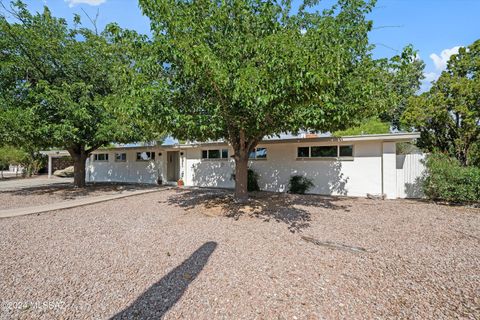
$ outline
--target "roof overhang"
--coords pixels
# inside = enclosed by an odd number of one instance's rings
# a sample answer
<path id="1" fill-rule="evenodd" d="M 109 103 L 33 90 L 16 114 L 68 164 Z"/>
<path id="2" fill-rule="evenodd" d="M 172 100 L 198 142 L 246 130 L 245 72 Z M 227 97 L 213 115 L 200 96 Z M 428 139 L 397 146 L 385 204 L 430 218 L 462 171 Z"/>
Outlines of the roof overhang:
<path id="1" fill-rule="evenodd" d="M 419 138 L 421 134 L 417 133 L 393 133 L 391 134 L 381 134 L 361 135 L 337 137 L 320 137 L 298 138 L 276 139 L 270 139 L 262 140 L 259 144 L 263 145 L 293 143 L 329 143 L 352 142 L 369 142 L 373 141 L 386 142 L 409 142 Z M 183 144 L 152 146 L 116 147 L 102 148 L 98 149 L 93 153 L 103 152 L 111 150 L 172 150 L 217 146 L 228 146 L 228 143 L 224 141 L 216 141 L 214 142 L 202 142 Z M 49 151 L 42 151 L 39 153 L 55 157 L 69 156 L 68 152 L 64 150 L 51 150 Z"/>
<path id="2" fill-rule="evenodd" d="M 40 154 L 52 157 L 61 157 L 70 156 L 70 154 L 68 151 L 64 150 L 49 150 L 47 151 L 40 151 Z"/>
<path id="3" fill-rule="evenodd" d="M 420 133 L 395 133 L 393 134 L 383 134 L 361 135 L 337 137 L 320 137 L 298 138 L 276 139 L 270 139 L 262 140 L 259 144 L 263 145 L 293 143 L 318 143 L 353 142 L 366 142 L 371 141 L 394 142 L 408 142 L 420 138 Z M 162 148 L 187 148 L 207 146 L 225 146 L 229 143 L 222 141 L 218 141 L 214 142 L 202 142 L 179 145 L 160 146 Z"/>

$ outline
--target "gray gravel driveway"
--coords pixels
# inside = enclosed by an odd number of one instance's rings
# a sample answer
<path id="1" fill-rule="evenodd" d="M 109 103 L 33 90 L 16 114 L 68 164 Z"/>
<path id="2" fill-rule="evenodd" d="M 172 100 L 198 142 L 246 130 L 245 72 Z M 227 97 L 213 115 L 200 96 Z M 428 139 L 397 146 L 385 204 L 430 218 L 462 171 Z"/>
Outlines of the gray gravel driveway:
<path id="1" fill-rule="evenodd" d="M 415 319 L 480 318 L 480 213 L 478 209 L 442 206 L 418 201 L 383 201 L 258 193 L 248 207 L 238 207 L 231 203 L 228 192 L 200 190 L 168 190 L 90 206 L 37 215 L 0 219 L 0 281 L 1 319 L 61 319 L 156 319 L 162 317 L 166 319 Z M 302 240 L 302 234 L 316 239 L 365 248 L 369 252 L 357 253 L 323 247 Z"/>
<path id="2" fill-rule="evenodd" d="M 39 176 L 41 177 L 27 178 L 17 178 L 13 179 L 0 180 L 0 192 L 7 191 L 19 190 L 44 186 L 64 185 L 68 185 L 73 183 L 73 178 L 63 178 L 53 177 L 49 179 L 45 176 Z"/>

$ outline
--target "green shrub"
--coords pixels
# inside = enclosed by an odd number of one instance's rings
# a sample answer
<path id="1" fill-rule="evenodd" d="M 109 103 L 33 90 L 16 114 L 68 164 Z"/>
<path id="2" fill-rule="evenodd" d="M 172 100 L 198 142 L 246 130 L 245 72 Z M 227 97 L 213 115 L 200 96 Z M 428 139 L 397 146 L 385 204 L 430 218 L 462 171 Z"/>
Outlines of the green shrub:
<path id="1" fill-rule="evenodd" d="M 250 169 L 248 169 L 248 175 L 247 188 L 249 192 L 252 191 L 259 191 L 260 189 L 258 183 L 258 175 L 254 170 Z"/>
<path id="2" fill-rule="evenodd" d="M 296 175 L 291 177 L 289 181 L 288 190 L 290 193 L 299 194 L 305 194 L 306 192 L 314 187 L 313 181 L 311 179 L 298 175 Z"/>
<path id="3" fill-rule="evenodd" d="M 480 168 L 472 166 L 462 166 L 459 161 L 455 159 L 442 154 L 433 154 L 427 157 L 426 166 L 426 173 L 424 183 L 424 194 L 431 199 L 438 200 L 442 200 L 459 203 L 471 203 L 480 202 Z"/>
<path id="4" fill-rule="evenodd" d="M 247 190 L 250 192 L 255 191 L 259 191 L 260 189 L 258 183 L 258 175 L 254 170 L 250 169 L 248 169 L 247 184 Z M 231 179 L 235 180 L 235 175 L 234 172 L 231 176 Z"/>

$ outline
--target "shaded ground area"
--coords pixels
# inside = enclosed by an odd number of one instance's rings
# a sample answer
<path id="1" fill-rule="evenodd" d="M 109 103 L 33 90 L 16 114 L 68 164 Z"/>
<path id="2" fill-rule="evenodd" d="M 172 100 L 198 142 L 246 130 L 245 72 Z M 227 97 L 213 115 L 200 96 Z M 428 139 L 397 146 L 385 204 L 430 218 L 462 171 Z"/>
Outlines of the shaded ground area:
<path id="1" fill-rule="evenodd" d="M 159 192 L 95 205 L 32 216 L 0 219 L 0 293 L 1 305 L 0 318 L 96 318 L 133 319 L 137 318 L 194 319 L 333 319 L 409 318 L 428 319 L 457 318 L 478 319 L 480 315 L 480 209 L 444 206 L 418 201 L 388 201 L 310 196 L 298 196 L 263 193 L 254 194 L 252 203 L 245 207 L 234 205 L 227 191 L 191 190 L 166 190 Z M 304 240 L 302 236 L 348 246 L 365 248 L 366 252 L 354 252 L 321 246 Z"/>
<path id="2" fill-rule="evenodd" d="M 60 179 L 54 179 L 52 183 L 47 185 L 34 181 L 23 181 L 22 185 L 15 188 L 4 189 L 2 190 L 0 186 L 0 210 L 7 209 L 21 208 L 49 204 L 64 201 L 103 195 L 119 194 L 125 191 L 130 191 L 144 189 L 156 188 L 157 186 L 153 185 L 123 184 L 104 183 L 88 184 L 86 188 L 79 189 L 74 187 L 71 182 Z"/>
<path id="3" fill-rule="evenodd" d="M 329 197 L 317 195 L 298 195 L 281 193 L 265 192 L 251 192 L 249 204 L 243 205 L 235 202 L 232 194 L 229 190 L 201 189 L 186 190 L 178 190 L 177 194 L 168 198 L 168 204 L 179 206 L 183 208 L 187 211 L 192 211 L 212 216 L 222 216 L 231 217 L 237 220 L 242 216 L 255 217 L 260 219 L 265 222 L 273 221 L 286 223 L 290 232 L 297 232 L 310 226 L 311 217 L 311 213 L 308 209 L 312 207 L 320 207 L 333 210 L 349 211 L 349 205 L 340 203 L 343 198 L 337 197 Z"/>

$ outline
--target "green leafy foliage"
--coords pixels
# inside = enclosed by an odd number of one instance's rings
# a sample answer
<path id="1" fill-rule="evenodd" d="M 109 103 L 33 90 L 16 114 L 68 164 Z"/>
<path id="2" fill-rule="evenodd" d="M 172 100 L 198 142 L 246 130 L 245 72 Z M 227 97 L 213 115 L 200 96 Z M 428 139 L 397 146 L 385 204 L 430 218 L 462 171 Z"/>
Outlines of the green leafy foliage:
<path id="1" fill-rule="evenodd" d="M 31 176 L 38 173 L 41 168 L 45 166 L 46 162 L 45 157 L 38 153 L 31 153 L 22 149 L 17 147 L 7 146 L 0 147 L 0 170 L 7 170 L 9 165 L 21 165 L 24 169 L 22 173 L 25 176 Z"/>
<path id="2" fill-rule="evenodd" d="M 295 194 L 304 194 L 315 186 L 312 180 L 306 177 L 298 175 L 295 175 L 290 178 L 289 182 L 288 187 L 289 192 Z"/>
<path id="3" fill-rule="evenodd" d="M 259 185 L 258 184 L 258 174 L 252 169 L 248 169 L 248 177 L 247 188 L 249 192 L 255 191 L 259 191 L 260 189 Z"/>
<path id="4" fill-rule="evenodd" d="M 55 147 L 67 149 L 75 160 L 76 171 L 75 184 L 82 187 L 85 183 L 84 171 L 86 158 L 94 150 L 111 142 L 122 142 L 135 141 L 143 138 L 143 121 L 136 111 L 131 92 L 126 85 L 134 71 L 134 47 L 139 53 L 144 39 L 133 32 L 119 29 L 117 25 L 111 25 L 101 33 L 82 27 L 79 16 L 75 16 L 75 27 L 70 29 L 65 19 L 53 17 L 49 9 L 45 7 L 42 13 L 31 14 L 23 2 L 15 0 L 9 10 L 5 7 L 0 12 L 0 119 L 2 123 L 0 134 L 4 142 L 33 150 Z"/>
<path id="5" fill-rule="evenodd" d="M 9 165 L 19 165 L 25 162 L 26 159 L 28 155 L 23 151 L 17 148 L 16 148 L 9 146 L 5 146 L 0 148 L 0 170 L 7 170 Z"/>
<path id="6" fill-rule="evenodd" d="M 459 203 L 476 203 L 480 202 L 480 168 L 473 166 L 465 167 L 456 159 L 444 154 L 432 154 L 427 158 L 426 165 L 427 170 L 424 185 L 424 191 L 425 195 L 434 200 L 442 200 Z"/>
<path id="7" fill-rule="evenodd" d="M 140 6 L 146 16 L 150 18 L 154 39 L 155 54 L 150 60 L 149 74 L 153 88 L 145 90 L 164 94 L 164 98 L 152 99 L 148 108 L 152 111 L 151 119 L 162 119 L 162 129 L 166 126 L 177 138 L 194 140 L 225 139 L 233 146 L 237 173 L 236 193 L 237 199 L 246 197 L 248 155 L 264 136 L 302 130 L 335 131 L 358 125 L 365 119 L 388 111 L 396 97 L 392 83 L 396 66 L 387 60 L 373 60 L 371 52 L 373 47 L 367 38 L 373 24 L 365 18 L 372 10 L 375 1 L 341 0 L 331 8 L 322 12 L 311 10 L 318 1 L 305 1 L 295 15 L 291 13 L 291 1 L 272 1 L 246 0 L 230 1 L 140 0 Z"/>
<path id="8" fill-rule="evenodd" d="M 403 115 L 402 120 L 405 125 L 420 131 L 421 135 L 418 145 L 428 151 L 438 151 L 447 153 L 459 160 L 462 165 L 480 165 L 478 152 L 479 148 L 480 133 L 480 41 L 479 39 L 467 48 L 461 48 L 458 53 L 450 58 L 447 69 L 433 85 L 431 89 L 419 96 L 410 99 L 406 110 Z"/>
<path id="9" fill-rule="evenodd" d="M 420 90 L 421 82 L 424 78 L 423 72 L 425 65 L 423 61 L 419 59 L 418 52 L 414 49 L 412 45 L 408 45 L 403 50 L 401 54 L 395 56 L 390 59 L 390 67 L 392 72 L 388 73 L 388 77 L 385 80 L 392 95 L 390 108 L 385 112 L 380 115 L 381 121 L 389 122 L 394 129 L 400 130 L 405 129 L 402 125 L 401 118 L 407 106 L 409 98 L 415 95 Z"/>
<path id="10" fill-rule="evenodd" d="M 390 132 L 390 123 L 381 121 L 380 119 L 374 117 L 369 119 L 363 123 L 357 126 L 344 130 L 340 130 L 333 133 L 333 135 L 337 137 L 346 136 L 356 135 L 371 134 L 384 134 Z"/>

